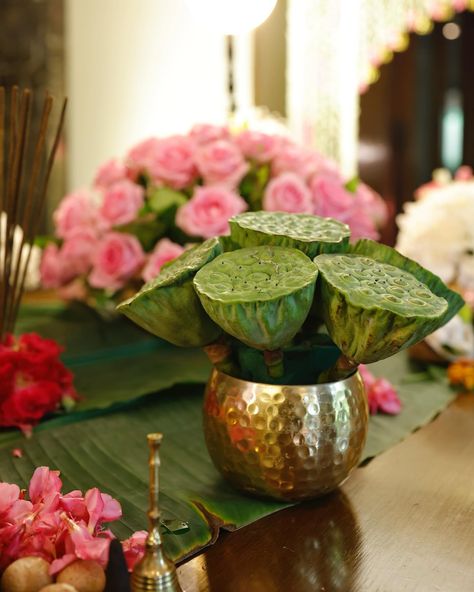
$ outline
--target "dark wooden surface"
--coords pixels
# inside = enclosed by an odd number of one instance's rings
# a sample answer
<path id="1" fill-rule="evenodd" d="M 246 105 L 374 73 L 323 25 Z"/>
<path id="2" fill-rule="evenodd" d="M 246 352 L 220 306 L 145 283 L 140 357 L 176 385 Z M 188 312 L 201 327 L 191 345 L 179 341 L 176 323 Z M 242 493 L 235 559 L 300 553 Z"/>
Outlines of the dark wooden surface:
<path id="1" fill-rule="evenodd" d="M 236 532 L 223 534 L 216 544 L 178 569 L 184 592 L 467 592 L 474 591 L 474 395 L 461 397 L 431 423 L 354 473 L 338 492 L 318 501 L 299 505 L 265 518 Z"/>

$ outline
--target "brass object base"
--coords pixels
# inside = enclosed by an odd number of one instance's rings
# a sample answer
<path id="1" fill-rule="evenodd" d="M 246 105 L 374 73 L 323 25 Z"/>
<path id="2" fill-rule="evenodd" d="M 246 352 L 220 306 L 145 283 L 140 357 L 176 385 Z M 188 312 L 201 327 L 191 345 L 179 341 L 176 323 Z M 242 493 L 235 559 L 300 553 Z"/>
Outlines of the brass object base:
<path id="1" fill-rule="evenodd" d="M 183 592 L 180 586 L 175 571 L 157 580 L 156 578 L 137 575 L 132 575 L 132 590 L 135 592 Z"/>
<path id="2" fill-rule="evenodd" d="M 368 405 L 362 380 L 357 372 L 342 381 L 304 386 L 286 386 L 257 383 L 236 379 L 214 369 L 206 388 L 204 407 L 204 434 L 210 455 L 217 469 L 237 488 L 245 492 L 282 501 L 296 501 L 310 499 L 332 491 L 346 479 L 350 472 L 359 462 L 365 443 L 368 425 Z"/>

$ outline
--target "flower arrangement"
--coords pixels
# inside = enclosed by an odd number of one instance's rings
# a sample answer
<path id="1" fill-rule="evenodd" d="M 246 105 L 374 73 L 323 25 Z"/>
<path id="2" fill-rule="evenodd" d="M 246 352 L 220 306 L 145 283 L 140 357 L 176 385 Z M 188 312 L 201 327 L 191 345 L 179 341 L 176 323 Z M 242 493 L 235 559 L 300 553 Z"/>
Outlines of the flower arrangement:
<path id="1" fill-rule="evenodd" d="M 300 147 L 288 138 L 247 130 L 236 133 L 225 127 L 198 124 L 186 135 L 148 139 L 133 147 L 123 160 L 110 160 L 98 169 L 91 190 L 80 190 L 65 196 L 54 214 L 55 235 L 45 246 L 41 264 L 42 285 L 46 288 L 60 289 L 63 297 L 84 299 L 97 306 L 119 301 L 156 276 L 164 264 L 181 254 L 188 244 L 228 233 L 228 218 L 247 210 L 285 211 L 335 217 L 350 226 L 353 238 L 378 238 L 378 228 L 385 223 L 387 211 L 383 200 L 367 186 L 357 180 L 345 181 L 334 164 L 316 152 Z"/>
<path id="2" fill-rule="evenodd" d="M 337 220 L 310 215 L 260 211 L 239 214 L 230 219 L 230 237 L 210 239 L 186 252 L 165 267 L 157 278 L 148 283 L 135 295 L 119 305 L 119 310 L 142 327 L 177 346 L 202 346 L 215 366 L 229 375 L 258 382 L 280 384 L 311 384 L 344 378 L 354 372 L 358 365 L 378 361 L 416 343 L 446 323 L 463 305 L 462 297 L 445 286 L 439 278 L 391 248 L 366 239 L 350 245 L 350 228 Z"/>
<path id="3" fill-rule="evenodd" d="M 444 168 L 434 172 L 433 181 L 420 187 L 415 194 L 416 201 L 407 203 L 402 214 L 397 217 L 399 232 L 396 248 L 405 255 L 412 258 L 439 276 L 462 294 L 470 308 L 474 311 L 474 229 L 472 223 L 474 216 L 474 177 L 470 168 L 465 166 L 459 169 L 454 178 Z M 452 360 L 458 357 L 474 357 L 474 336 L 471 311 L 466 308 L 448 324 L 428 338 L 427 343 L 440 357 Z"/>
<path id="4" fill-rule="evenodd" d="M 55 341 L 43 338 L 33 332 L 16 337 L 9 335 L 0 344 L 0 427 L 19 427 L 27 434 L 31 432 L 32 426 L 36 425 L 45 414 L 54 412 L 61 407 L 71 409 L 78 397 L 73 385 L 73 375 L 60 360 L 61 348 Z"/>
<path id="5" fill-rule="evenodd" d="M 115 537 L 105 525 L 121 518 L 122 514 L 120 503 L 109 495 L 93 488 L 84 493 L 78 490 L 63 494 L 59 471 L 53 471 L 46 467 L 39 467 L 34 472 L 29 484 L 28 495 L 15 484 L 0 483 L 0 572 L 5 570 L 18 559 L 30 557 L 41 558 L 40 566 L 46 567 L 46 578 L 55 578 L 69 566 L 78 560 L 94 561 L 102 570 L 107 566 L 110 541 Z M 143 556 L 146 532 L 141 530 L 122 543 L 126 560 L 130 571 L 138 560 Z M 2 577 L 2 590 L 6 588 Z"/>

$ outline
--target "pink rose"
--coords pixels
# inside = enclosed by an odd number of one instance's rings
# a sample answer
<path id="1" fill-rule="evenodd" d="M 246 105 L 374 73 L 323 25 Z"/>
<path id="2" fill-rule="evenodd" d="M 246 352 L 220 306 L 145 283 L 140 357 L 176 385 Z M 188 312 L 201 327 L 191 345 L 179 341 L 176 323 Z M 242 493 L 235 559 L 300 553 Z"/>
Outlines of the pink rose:
<path id="1" fill-rule="evenodd" d="M 40 266 L 41 286 L 46 289 L 56 289 L 63 284 L 63 263 L 59 253 L 58 245 L 52 243 L 47 245 L 43 251 Z"/>
<path id="2" fill-rule="evenodd" d="M 111 159 L 98 168 L 94 181 L 94 186 L 98 188 L 106 188 L 113 184 L 126 178 L 128 171 L 125 165 L 116 159 Z"/>
<path id="3" fill-rule="evenodd" d="M 56 234 L 61 238 L 66 239 L 70 233 L 80 227 L 97 227 L 98 221 L 98 215 L 97 208 L 94 202 L 91 194 L 84 190 L 81 190 L 65 196 L 54 213 L 53 217 L 56 228 Z"/>
<path id="4" fill-rule="evenodd" d="M 105 227 L 117 226 L 125 224 L 134 220 L 144 203 L 144 189 L 139 185 L 127 179 L 123 179 L 110 186 L 105 190 L 102 204 L 99 211 L 100 215 Z"/>
<path id="5" fill-rule="evenodd" d="M 350 217 L 355 206 L 355 196 L 346 189 L 339 178 L 331 175 L 320 175 L 315 178 L 311 184 L 314 206 L 314 214 L 324 217 L 331 217 L 344 222 Z"/>
<path id="6" fill-rule="evenodd" d="M 195 144 L 191 139 L 185 136 L 175 135 L 158 141 L 155 145 L 150 155 L 148 166 L 148 171 L 155 182 L 168 185 L 174 189 L 182 189 L 192 184 L 197 176 L 197 172 L 194 158 L 195 150 Z"/>
<path id="7" fill-rule="evenodd" d="M 157 243 L 154 250 L 149 257 L 146 265 L 142 273 L 142 278 L 147 282 L 155 278 L 159 273 L 163 264 L 176 258 L 184 252 L 184 248 L 180 245 L 175 243 L 165 237 Z"/>
<path id="8" fill-rule="evenodd" d="M 363 208 L 367 214 L 374 222 L 377 227 L 382 228 L 387 222 L 389 214 L 389 209 L 386 203 L 381 196 L 368 186 L 360 181 L 355 194 L 357 208 Z"/>
<path id="9" fill-rule="evenodd" d="M 277 176 L 283 173 L 290 172 L 295 174 L 304 180 L 308 180 L 311 175 L 315 173 L 319 165 L 319 156 L 313 151 L 308 150 L 297 145 L 285 138 L 283 138 L 279 149 L 272 163 L 272 175 Z"/>
<path id="10" fill-rule="evenodd" d="M 88 292 L 85 285 L 84 281 L 80 278 L 79 278 L 59 288 L 57 292 L 60 298 L 66 301 L 86 301 L 88 296 Z"/>
<path id="11" fill-rule="evenodd" d="M 336 217 L 338 219 L 349 225 L 351 233 L 351 241 L 353 242 L 363 238 L 368 238 L 374 240 L 379 240 L 379 234 L 374 224 L 374 222 L 364 209 L 360 208 L 354 208 L 348 215 Z"/>
<path id="12" fill-rule="evenodd" d="M 60 254 L 64 267 L 68 269 L 71 275 L 78 276 L 87 273 L 90 269 L 92 265 L 92 259 L 98 243 L 96 233 L 91 228 L 78 228 L 72 231 L 63 244 Z"/>
<path id="13" fill-rule="evenodd" d="M 379 238 L 374 220 L 369 214 L 365 203 L 366 197 L 348 191 L 337 176 L 327 175 L 320 175 L 313 180 L 311 187 L 313 195 L 314 207 L 313 213 L 323 217 L 330 217 L 336 219 L 349 225 L 351 232 L 351 240 L 354 241 L 363 238 L 370 238 L 375 240 Z"/>
<path id="14" fill-rule="evenodd" d="M 89 277 L 89 282 L 92 287 L 113 290 L 120 289 L 132 276 L 138 272 L 139 268 L 143 265 L 145 258 L 142 248 L 136 237 L 128 234 L 115 232 L 110 232 L 101 240 L 96 251 L 93 269 Z"/>
<path id="15" fill-rule="evenodd" d="M 198 124 L 193 126 L 191 130 L 189 135 L 196 144 L 201 145 L 217 140 L 225 140 L 230 139 L 230 133 L 227 127 L 221 126 L 205 124 Z"/>
<path id="16" fill-rule="evenodd" d="M 282 211 L 294 213 L 312 213 L 313 207 L 310 190 L 299 176 L 293 173 L 284 173 L 270 181 L 266 188 L 263 197 L 263 209 L 270 211 Z"/>
<path id="17" fill-rule="evenodd" d="M 218 140 L 199 147 L 196 153 L 196 161 L 200 172 L 207 184 L 218 184 L 232 189 L 238 186 L 241 180 L 248 171 L 249 166 L 238 147 L 229 141 L 225 140 Z"/>
<path id="18" fill-rule="evenodd" d="M 156 138 L 148 138 L 133 147 L 128 153 L 125 160 L 133 179 L 140 173 L 148 169 L 151 163 L 152 157 L 155 152 L 160 141 Z"/>
<path id="19" fill-rule="evenodd" d="M 223 187 L 213 186 L 208 187 L 198 187 L 195 191 L 190 201 L 180 207 L 177 213 L 175 222 L 177 226 L 190 236 L 197 236 L 207 238 L 225 234 L 229 232 L 228 220 L 233 216 L 246 210 L 248 206 L 244 199 L 237 194 Z"/>
<path id="20" fill-rule="evenodd" d="M 460 181 L 469 181 L 474 179 L 472 166 L 471 167 L 467 165 L 463 165 L 459 167 L 455 173 L 455 180 Z"/>
<path id="21" fill-rule="evenodd" d="M 235 141 L 244 155 L 260 163 L 268 162 L 274 158 L 279 148 L 282 141 L 280 137 L 270 135 L 256 131 L 246 130 L 236 136 Z"/>

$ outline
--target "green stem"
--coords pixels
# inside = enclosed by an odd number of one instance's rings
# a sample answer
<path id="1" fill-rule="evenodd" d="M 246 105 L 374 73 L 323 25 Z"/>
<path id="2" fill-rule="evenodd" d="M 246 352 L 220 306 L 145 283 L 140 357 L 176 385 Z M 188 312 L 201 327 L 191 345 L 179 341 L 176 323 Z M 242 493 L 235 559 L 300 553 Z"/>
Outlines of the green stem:
<path id="1" fill-rule="evenodd" d="M 268 351 L 264 351 L 264 359 L 267 370 L 268 375 L 273 378 L 281 378 L 284 373 L 284 353 L 280 350 L 270 351 L 266 350 Z"/>
<path id="2" fill-rule="evenodd" d="M 318 381 L 319 383 L 332 382 L 343 380 L 349 376 L 357 369 L 358 365 L 355 361 L 349 359 L 343 354 L 341 354 L 334 365 L 325 371 L 320 374 Z"/>
<path id="3" fill-rule="evenodd" d="M 240 375 L 239 368 L 234 359 L 232 347 L 224 339 L 220 338 L 217 341 L 208 345 L 203 347 L 203 349 L 211 363 L 216 367 L 216 369 L 226 374 L 237 377 Z"/>

